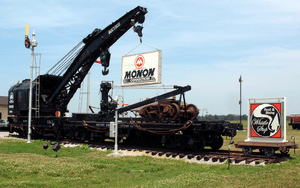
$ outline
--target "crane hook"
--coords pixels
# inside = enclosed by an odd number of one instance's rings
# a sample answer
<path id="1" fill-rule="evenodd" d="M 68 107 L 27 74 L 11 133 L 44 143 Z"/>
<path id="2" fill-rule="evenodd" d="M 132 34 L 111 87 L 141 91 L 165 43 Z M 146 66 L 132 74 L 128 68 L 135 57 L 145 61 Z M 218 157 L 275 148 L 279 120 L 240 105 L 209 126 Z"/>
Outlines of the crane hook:
<path id="1" fill-rule="evenodd" d="M 133 32 L 136 32 L 140 38 L 140 42 L 142 43 L 142 39 L 143 33 L 142 35 L 143 26 L 137 25 L 139 26 L 134 26 L 133 30 L 135 31 Z"/>
<path id="2" fill-rule="evenodd" d="M 104 70 L 102 70 L 102 73 L 104 76 L 108 74 L 109 73 L 109 69 L 106 68 L 108 67 L 104 67 Z"/>

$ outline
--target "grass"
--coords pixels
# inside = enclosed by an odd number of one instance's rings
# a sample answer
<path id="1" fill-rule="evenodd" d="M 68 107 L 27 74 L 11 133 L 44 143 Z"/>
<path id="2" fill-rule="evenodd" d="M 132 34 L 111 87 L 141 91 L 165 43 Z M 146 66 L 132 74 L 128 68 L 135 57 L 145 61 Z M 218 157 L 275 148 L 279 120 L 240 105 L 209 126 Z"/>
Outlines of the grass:
<path id="1" fill-rule="evenodd" d="M 295 155 L 291 152 L 292 156 L 296 158 L 280 164 L 269 164 L 265 166 L 235 165 L 231 165 L 228 171 L 227 164 L 219 165 L 215 165 L 188 163 L 181 160 L 161 159 L 153 158 L 145 156 L 138 156 L 116 157 L 108 156 L 112 151 L 105 152 L 96 150 L 92 150 L 87 146 L 71 148 L 63 148 L 58 151 L 58 158 L 55 157 L 55 152 L 49 148 L 46 155 L 42 147 L 45 142 L 40 140 L 34 141 L 29 145 L 25 140 L 9 139 L 0 139 L 0 187 L 300 187 L 300 154 L 298 148 Z M 300 130 L 294 130 L 288 127 L 287 137 L 294 135 L 296 139 L 300 139 Z M 246 139 L 246 131 L 239 131 L 237 135 L 234 139 L 235 142 Z M 230 138 L 224 138 L 224 145 L 221 149 L 227 149 Z"/>

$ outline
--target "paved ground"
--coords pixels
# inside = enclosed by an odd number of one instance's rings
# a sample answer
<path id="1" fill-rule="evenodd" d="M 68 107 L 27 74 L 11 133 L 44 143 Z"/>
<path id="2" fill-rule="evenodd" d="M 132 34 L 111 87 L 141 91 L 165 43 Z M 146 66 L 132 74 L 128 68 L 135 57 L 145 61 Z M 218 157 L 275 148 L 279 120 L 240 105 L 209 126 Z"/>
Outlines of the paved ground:
<path id="1" fill-rule="evenodd" d="M 9 134 L 9 132 L 8 131 L 0 130 L 0 139 L 5 138 L 7 138 Z"/>

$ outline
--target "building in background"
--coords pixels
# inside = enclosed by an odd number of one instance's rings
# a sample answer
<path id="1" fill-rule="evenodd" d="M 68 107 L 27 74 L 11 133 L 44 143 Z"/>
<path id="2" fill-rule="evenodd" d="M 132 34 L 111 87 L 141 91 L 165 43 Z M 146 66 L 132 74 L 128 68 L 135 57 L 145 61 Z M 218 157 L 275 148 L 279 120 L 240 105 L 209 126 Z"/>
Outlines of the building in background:
<path id="1" fill-rule="evenodd" d="M 8 115 L 8 97 L 6 96 L 0 96 L 0 119 L 7 119 Z"/>

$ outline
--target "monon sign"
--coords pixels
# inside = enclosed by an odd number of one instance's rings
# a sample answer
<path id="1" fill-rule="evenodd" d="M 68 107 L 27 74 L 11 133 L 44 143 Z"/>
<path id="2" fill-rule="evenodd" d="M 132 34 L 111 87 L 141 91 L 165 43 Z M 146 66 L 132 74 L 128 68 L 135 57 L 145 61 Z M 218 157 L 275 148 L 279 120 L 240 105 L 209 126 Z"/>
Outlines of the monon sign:
<path id="1" fill-rule="evenodd" d="M 122 63 L 122 65 L 121 86 L 133 86 L 140 85 L 153 84 L 157 84 L 161 83 L 161 68 L 162 52 L 160 51 L 153 51 L 155 52 L 150 52 L 146 53 L 138 54 L 127 56 L 123 56 Z"/>

